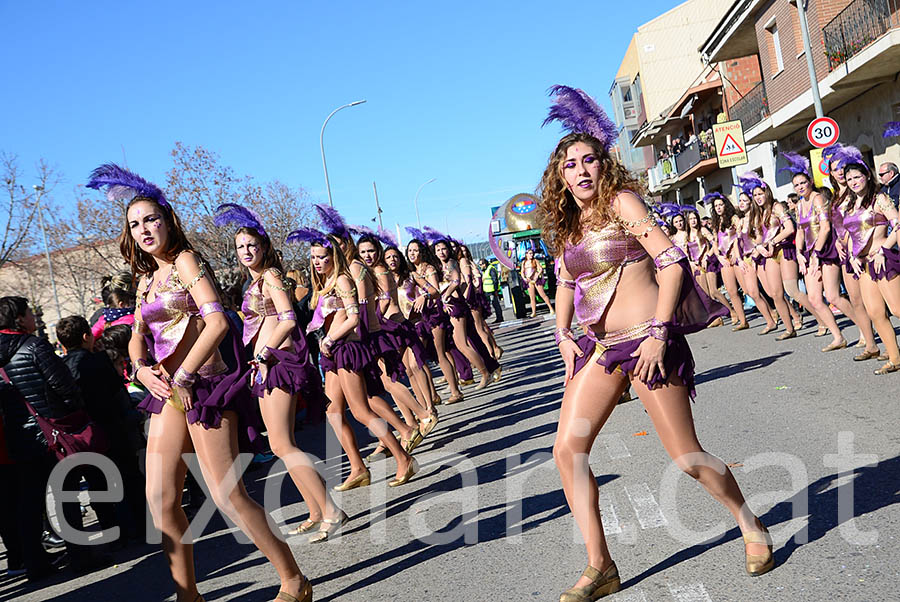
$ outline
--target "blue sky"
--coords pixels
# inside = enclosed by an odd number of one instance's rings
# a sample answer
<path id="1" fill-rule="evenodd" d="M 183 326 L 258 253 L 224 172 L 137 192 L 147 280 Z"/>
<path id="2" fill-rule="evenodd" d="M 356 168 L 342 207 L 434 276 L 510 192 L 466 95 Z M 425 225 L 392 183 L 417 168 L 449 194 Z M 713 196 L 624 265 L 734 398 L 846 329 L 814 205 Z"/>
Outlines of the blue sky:
<path id="1" fill-rule="evenodd" d="M 324 118 L 337 106 L 363 98 L 368 103 L 340 111 L 326 126 L 325 145 L 334 202 L 350 222 L 365 223 L 375 215 L 372 182 L 376 181 L 386 224 L 414 224 L 413 197 L 421 184 L 435 177 L 418 198 L 423 223 L 469 240 L 485 240 L 490 208 L 518 192 L 533 192 L 560 130 L 554 126 L 539 128 L 549 102 L 545 90 L 556 82 L 583 88 L 609 107 L 608 91 L 632 33 L 641 24 L 678 4 L 655 0 L 633 3 L 598 1 L 567 5 L 544 2 L 235 2 L 20 2 L 0 0 L 0 33 L 5 55 L 0 111 L 0 151 L 17 154 L 29 177 L 38 158 L 46 158 L 65 178 L 55 197 L 64 204 L 93 167 L 107 161 L 122 161 L 123 147 L 129 168 L 162 184 L 175 141 L 210 148 L 238 173 L 304 187 L 314 200 L 327 200 L 319 148 L 319 132 Z"/>

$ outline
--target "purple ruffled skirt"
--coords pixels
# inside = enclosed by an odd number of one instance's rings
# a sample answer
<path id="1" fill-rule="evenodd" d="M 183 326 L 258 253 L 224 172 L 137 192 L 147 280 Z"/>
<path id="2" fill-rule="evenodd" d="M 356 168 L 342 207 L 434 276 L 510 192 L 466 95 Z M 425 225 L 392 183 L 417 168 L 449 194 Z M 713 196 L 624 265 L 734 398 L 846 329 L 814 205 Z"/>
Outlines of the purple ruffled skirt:
<path id="1" fill-rule="evenodd" d="M 722 265 L 717 256 L 712 255 L 707 258 L 707 272 L 716 273 L 721 272 Z"/>
<path id="2" fill-rule="evenodd" d="M 402 356 L 408 348 L 411 350 L 419 367 L 423 367 L 427 359 L 426 350 L 415 329 L 411 323 L 405 319 L 401 322 L 388 319 L 383 319 L 380 323 L 383 332 L 393 349 L 397 350 Z"/>
<path id="3" fill-rule="evenodd" d="M 668 384 L 673 376 L 677 376 L 684 385 L 688 387 L 691 399 L 696 398 L 695 381 L 695 364 L 690 348 L 684 335 L 669 333 L 663 362 L 668 376 L 664 379 L 657 370 L 647 385 L 652 389 Z M 644 337 L 610 346 L 597 356 L 596 363 L 602 366 L 609 375 L 617 370 L 631 379 L 638 360 L 633 354 L 647 337 Z M 574 369 L 575 375 L 594 357 L 598 344 L 588 336 L 582 336 L 576 342 L 583 353 L 582 357 L 576 358 Z"/>
<path id="4" fill-rule="evenodd" d="M 267 393 L 277 388 L 283 390 L 292 395 L 298 394 L 310 414 L 316 414 L 325 403 L 324 393 L 320 375 L 318 370 L 312 362 L 305 339 L 297 328 L 292 334 L 292 345 L 290 349 L 276 349 L 268 348 L 269 354 L 276 362 L 268 366 L 265 382 L 254 382 L 251 387 L 251 391 L 255 397 L 262 397 Z"/>
<path id="5" fill-rule="evenodd" d="M 445 348 L 452 357 L 459 377 L 463 380 L 470 380 L 474 377 L 471 365 L 467 358 L 455 347 L 452 336 L 453 328 L 448 315 L 442 311 L 441 312 L 447 324 L 440 324 L 441 331 L 444 339 Z M 432 331 L 424 319 L 415 324 L 415 330 L 419 337 L 424 347 L 426 354 L 426 358 L 430 361 L 438 362 L 436 347 L 435 347 Z"/>
<path id="6" fill-rule="evenodd" d="M 820 263 L 827 265 L 841 265 L 841 260 L 837 248 L 834 236 L 830 234 L 825 245 L 821 251 L 815 252 Z M 813 252 L 812 247 L 804 251 L 804 255 L 808 263 Z M 852 274 L 852 268 L 849 268 L 851 272 Z"/>
<path id="7" fill-rule="evenodd" d="M 371 346 L 360 341 L 350 341 L 342 339 L 332 344 L 330 357 L 324 354 L 320 355 L 320 366 L 323 371 L 336 373 L 340 368 L 364 376 L 368 396 L 381 396 L 386 392 L 380 379 L 381 372 L 377 364 L 377 359 L 372 352 Z"/>
<path id="8" fill-rule="evenodd" d="M 868 262 L 867 268 L 870 276 L 873 280 L 891 280 L 900 274 L 900 251 L 894 248 L 883 250 L 885 261 L 884 269 L 877 270 L 873 261 Z"/>

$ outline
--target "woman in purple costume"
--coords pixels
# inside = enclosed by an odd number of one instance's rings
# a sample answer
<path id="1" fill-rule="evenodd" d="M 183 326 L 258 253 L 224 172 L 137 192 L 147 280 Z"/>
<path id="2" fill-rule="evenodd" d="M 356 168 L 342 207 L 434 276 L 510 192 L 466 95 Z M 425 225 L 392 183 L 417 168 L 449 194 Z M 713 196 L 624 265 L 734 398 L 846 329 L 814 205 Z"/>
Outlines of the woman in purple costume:
<path id="1" fill-rule="evenodd" d="M 844 165 L 845 177 L 853 198 L 844 215 L 843 225 L 847 232 L 848 241 L 847 250 L 852 269 L 859 278 L 860 287 L 866 309 L 887 351 L 888 361 L 873 372 L 877 375 L 883 375 L 900 370 L 900 352 L 893 327 L 887 315 L 886 308 L 895 318 L 900 316 L 900 257 L 896 247 L 900 225 L 897 211 L 890 200 L 883 194 L 877 192 L 877 185 L 867 165 L 861 162 L 852 162 Z M 887 235 L 889 224 L 893 231 Z"/>
<path id="2" fill-rule="evenodd" d="M 412 281 L 409 285 L 414 285 L 414 298 L 411 313 L 419 318 L 416 327 L 421 340 L 431 339 L 434 345 L 436 358 L 452 395 L 445 403 L 451 404 L 464 400 L 460 391 L 456 371 L 448 356 L 452 335 L 449 331 L 452 327 L 449 317 L 443 308 L 439 286 L 442 276 L 437 262 L 424 240 L 424 234 L 417 230 L 407 228 L 415 238 L 408 243 L 406 249 L 406 258 L 411 267 L 410 274 Z"/>
<path id="3" fill-rule="evenodd" d="M 770 331 L 775 329 L 777 325 L 773 317 L 771 308 L 765 296 L 761 294 L 759 277 L 762 269 L 754 259 L 752 251 L 755 245 L 751 234 L 751 206 L 752 200 L 747 192 L 741 191 L 739 195 L 738 212 L 740 220 L 738 246 L 739 260 L 735 273 L 743 290 L 753 299 L 757 309 L 766 323 L 766 330 Z"/>
<path id="4" fill-rule="evenodd" d="M 470 251 L 466 245 L 459 245 L 457 255 L 465 287 L 465 299 L 470 309 L 475 327 L 484 344 L 490 352 L 493 358 L 499 361 L 504 351 L 497 343 L 492 330 L 486 319 L 491 315 L 491 306 L 483 289 L 483 281 L 482 272 L 474 261 Z"/>
<path id="5" fill-rule="evenodd" d="M 724 285 L 728 294 L 730 303 L 726 306 L 737 319 L 737 323 L 732 330 L 737 331 L 749 328 L 743 306 L 743 296 L 739 293 L 735 265 L 736 265 L 735 252 L 739 236 L 739 220 L 730 201 L 720 193 L 710 193 L 704 197 L 703 201 L 712 203 L 712 227 L 715 238 L 712 252 L 720 271 Z"/>
<path id="6" fill-rule="evenodd" d="M 376 313 L 380 329 L 370 334 L 373 351 L 379 358 L 379 366 L 382 372 L 382 382 L 397 404 L 407 425 L 414 431 L 406 441 L 405 449 L 411 453 L 433 427 L 422 430 L 421 424 L 436 424 L 437 417 L 432 406 L 420 404 L 400 379 L 408 373 L 411 383 L 417 377 L 424 376 L 422 369 L 425 364 L 425 350 L 411 324 L 404 320 L 399 309 L 396 283 L 391 272 L 385 264 L 382 242 L 377 234 L 365 232 L 356 242 L 359 255 L 374 278 L 378 291 L 375 298 Z M 408 351 L 413 354 L 414 366 L 418 372 L 406 373 L 404 358 Z"/>
<path id="7" fill-rule="evenodd" d="M 389 430 L 383 412 L 375 408 L 367 388 L 371 379 L 371 367 L 374 361 L 371 346 L 359 335 L 359 322 L 364 319 L 355 280 L 338 238 L 332 235 L 326 235 L 307 228 L 301 228 L 288 235 L 287 242 L 308 242 L 310 247 L 313 295 L 310 302 L 316 308 L 312 319 L 307 327 L 307 332 L 320 334 L 320 366 L 325 373 L 325 390 L 330 403 L 327 410 L 327 415 L 345 451 L 351 459 L 351 473 L 339 490 L 345 491 L 370 484 L 371 475 L 359 455 L 355 437 L 343 418 L 347 405 L 355 418 L 369 429 L 391 453 L 397 462 L 396 478 L 388 483 L 392 488 L 407 483 L 418 470 L 418 465 Z M 396 422 L 402 423 L 388 406 L 388 412 Z"/>
<path id="8" fill-rule="evenodd" d="M 536 306 L 536 293 L 540 295 L 541 299 L 545 302 L 552 316 L 555 312 L 554 308 L 550 301 L 544 288 L 545 281 L 544 270 L 540 262 L 535 259 L 533 249 L 528 249 L 519 267 L 520 276 L 527 286 L 531 307 L 531 317 L 536 317 L 537 313 Z"/>
<path id="9" fill-rule="evenodd" d="M 334 503 L 313 463 L 297 445 L 294 432 L 298 398 L 302 398 L 311 412 L 324 403 L 321 376 L 311 360 L 306 340 L 298 325 L 292 303 L 293 285 L 284 278 L 281 261 L 257 215 L 240 205 L 224 204 L 217 208 L 214 222 L 218 227 L 230 226 L 235 228 L 234 241 L 236 254 L 241 266 L 247 270 L 252 281 L 243 296 L 243 344 L 252 349 L 251 392 L 257 397 L 273 453 L 284 462 L 291 478 L 308 507 L 309 517 L 292 530 L 290 534 L 304 534 L 319 526 L 319 531 L 309 539 L 310 543 L 320 543 L 328 540 L 347 520 L 347 515 Z"/>
<path id="10" fill-rule="evenodd" d="M 823 149 L 823 158 L 829 162 L 829 176 L 834 193 L 830 206 L 830 216 L 836 248 L 841 262 L 841 277 L 857 319 L 857 323 L 860 333 L 860 339 L 856 346 L 865 348 L 859 355 L 854 356 L 854 361 L 866 361 L 872 359 L 884 360 L 888 357 L 882 357 L 874 335 L 873 325 L 864 304 L 858 277 L 852 269 L 847 251 L 847 233 L 843 225 L 844 214 L 855 199 L 854 195 L 847 185 L 843 166 L 851 162 L 864 163 L 864 159 L 857 148 L 850 146 L 844 146 L 839 143 Z"/>
<path id="11" fill-rule="evenodd" d="M 765 574 L 774 564 L 770 538 L 764 526 L 749 509 L 730 470 L 723 462 L 705 452 L 697 439 L 690 406 L 694 380 L 694 363 L 684 334 L 704 328 L 716 315 L 723 315 L 727 309 L 711 301 L 694 283 L 684 254 L 665 236 L 636 192 L 642 185 L 608 152 L 618 130 L 593 100 L 580 90 L 558 86 L 552 89 L 558 96 L 548 119 L 559 119 L 574 132 L 561 139 L 550 158 L 541 183 L 541 219 L 544 234 L 560 265 L 555 336 L 566 368 L 565 386 L 554 453 L 566 497 L 587 546 L 589 565 L 574 587 L 561 595 L 560 602 L 589 601 L 619 590 L 620 577 L 606 544 L 598 502 L 598 485 L 587 460 L 595 439 L 630 380 L 660 436 L 663 446 L 681 469 L 696 479 L 731 512 L 743 533 L 746 546 L 746 570 L 753 575 Z M 586 335 L 577 340 L 569 327 L 574 315 L 586 329 Z"/>
<path id="12" fill-rule="evenodd" d="M 138 406 L 151 414 L 146 459 L 147 500 L 156 527 L 162 531 L 163 548 L 176 588 L 178 602 L 200 602 L 194 569 L 192 544 L 184 541 L 190 525 L 180 504 L 187 468 L 181 455 L 195 450 L 213 501 L 253 542 L 276 568 L 281 581 L 279 599 L 311 602 L 312 586 L 301 572 L 289 548 L 262 507 L 249 496 L 237 471 L 239 420 L 253 423 L 257 412 L 246 384 L 247 366 L 243 364 L 239 336 L 225 317 L 212 273 L 191 246 L 174 211 L 159 188 L 128 171 L 110 163 L 93 171 L 87 187 L 106 188 L 109 199 L 127 203 L 125 224 L 119 240 L 122 254 L 140 280 L 134 327 L 128 349 L 136 378 L 151 394 Z M 224 338 L 231 342 L 237 365 L 228 367 L 218 349 Z"/>
<path id="13" fill-rule="evenodd" d="M 481 379 L 475 389 L 485 389 L 492 381 L 498 381 L 502 373 L 498 362 L 492 357 L 476 332 L 461 288 L 462 278 L 458 264 L 454 258 L 451 242 L 445 236 L 437 240 L 433 239 L 433 252 L 441 264 L 442 279 L 440 283 L 441 297 L 445 310 L 449 314 L 453 330 L 453 340 L 456 347 L 481 374 Z"/>

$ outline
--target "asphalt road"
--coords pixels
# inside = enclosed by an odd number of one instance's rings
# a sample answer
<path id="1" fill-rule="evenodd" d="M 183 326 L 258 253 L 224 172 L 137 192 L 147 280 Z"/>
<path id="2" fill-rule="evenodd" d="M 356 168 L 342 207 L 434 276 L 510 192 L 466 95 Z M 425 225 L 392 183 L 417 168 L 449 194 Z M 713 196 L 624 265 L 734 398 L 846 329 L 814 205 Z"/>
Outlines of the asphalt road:
<path id="1" fill-rule="evenodd" d="M 688 477 L 677 477 L 639 400 L 619 405 L 598 438 L 590 459 L 600 486 L 606 532 L 623 580 L 623 590 L 609 600 L 628 601 L 897 600 L 900 481 L 899 375 L 873 376 L 876 361 L 853 363 L 854 348 L 821 354 L 824 339 L 813 338 L 814 328 L 805 328 L 799 338 L 783 342 L 758 335 L 761 320 L 757 315 L 750 330 L 733 334 L 726 326 L 690 336 L 697 365 L 698 395 L 693 411 L 703 446 L 731 465 L 751 505 L 775 535 L 777 569 L 756 579 L 745 575 L 743 545 L 729 514 Z M 340 494 L 339 501 L 352 518 L 342 537 L 323 545 L 309 545 L 300 536 L 288 539 L 303 570 L 313 581 L 316 601 L 553 601 L 578 578 L 587 561 L 564 497 L 551 454 L 562 389 L 562 366 L 552 341 L 552 321 L 533 320 L 497 329 L 505 350 L 503 380 L 478 395 L 468 388 L 466 402 L 442 407 L 440 425 L 415 453 L 423 469 L 408 485 L 392 490 L 385 482 L 395 466 L 390 459 L 373 465 L 373 486 Z M 39 589 L 27 588 L 23 579 L 0 579 L 0 599 L 85 601 L 174 599 L 169 574 L 158 546 L 146 545 L 118 551 L 116 566 L 77 578 L 68 570 Z M 210 524 L 195 546 L 198 579 L 206 600 L 272 601 L 278 588 L 276 573 L 253 546 L 238 542 L 226 524 L 218 519 Z M 302 447 L 330 461 L 320 465 L 329 479 L 340 479 L 332 434 L 323 427 L 299 432 Z M 272 514 L 284 532 L 305 517 L 305 507 L 287 480 L 281 487 L 281 510 Z M 244 477 L 255 498 L 262 500 L 266 483 L 283 476 L 282 469 L 266 467 Z M 360 444 L 370 449 L 372 438 L 360 430 Z M 853 344 L 857 333 L 852 326 L 846 334 Z"/>

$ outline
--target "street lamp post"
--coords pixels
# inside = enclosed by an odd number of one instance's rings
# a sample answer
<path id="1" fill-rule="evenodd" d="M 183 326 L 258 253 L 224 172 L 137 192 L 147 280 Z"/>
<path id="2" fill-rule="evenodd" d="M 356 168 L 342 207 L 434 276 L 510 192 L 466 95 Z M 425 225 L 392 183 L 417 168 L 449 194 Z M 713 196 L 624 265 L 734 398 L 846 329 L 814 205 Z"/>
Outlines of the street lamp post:
<path id="1" fill-rule="evenodd" d="M 54 277 L 52 265 L 44 222 L 42 215 L 42 209 L 40 203 L 42 195 L 44 191 L 44 187 L 39 185 L 32 185 L 36 195 L 36 209 L 38 214 L 41 231 L 45 248 L 45 254 L 48 265 L 48 270 L 57 311 L 58 321 L 62 319 L 61 309 Z"/>
<path id="2" fill-rule="evenodd" d="M 421 230 L 421 223 L 419 215 L 418 202 L 418 198 L 419 194 L 424 186 L 435 181 L 437 178 L 432 178 L 421 185 L 417 191 L 415 196 L 414 203 L 417 220 L 417 227 Z"/>
<path id="3" fill-rule="evenodd" d="M 326 118 L 322 126 L 320 133 L 320 147 L 328 197 L 329 205 L 333 207 L 333 202 L 331 193 L 324 148 L 324 134 L 325 128 L 329 120 L 339 111 L 343 109 L 365 103 L 367 100 L 359 100 L 341 106 L 332 111 Z"/>

